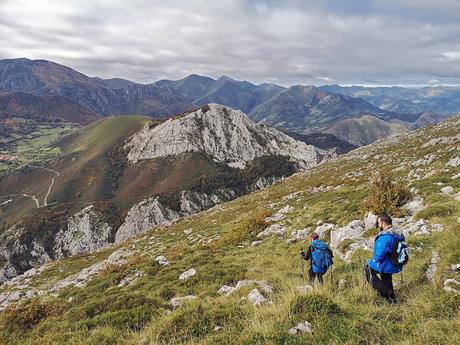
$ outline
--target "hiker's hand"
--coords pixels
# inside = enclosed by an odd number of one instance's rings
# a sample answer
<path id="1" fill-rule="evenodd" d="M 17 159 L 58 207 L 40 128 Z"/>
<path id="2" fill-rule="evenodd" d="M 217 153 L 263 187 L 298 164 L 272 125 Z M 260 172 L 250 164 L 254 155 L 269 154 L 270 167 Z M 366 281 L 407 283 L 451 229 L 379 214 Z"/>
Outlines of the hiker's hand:
<path id="1" fill-rule="evenodd" d="M 306 255 L 307 254 L 303 251 L 301 251 L 300 254 L 304 259 Z"/>

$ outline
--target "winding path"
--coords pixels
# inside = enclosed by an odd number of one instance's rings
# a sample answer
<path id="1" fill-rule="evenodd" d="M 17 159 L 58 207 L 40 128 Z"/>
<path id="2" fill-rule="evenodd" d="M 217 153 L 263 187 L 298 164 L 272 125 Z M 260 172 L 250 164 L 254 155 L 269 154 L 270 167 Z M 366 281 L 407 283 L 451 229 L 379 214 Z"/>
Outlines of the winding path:
<path id="1" fill-rule="evenodd" d="M 36 208 L 40 208 L 48 206 L 48 202 L 47 201 L 55 182 L 55 180 L 60 174 L 58 171 L 51 169 L 43 167 L 31 165 L 28 164 L 24 166 L 28 166 L 32 168 L 46 170 L 44 171 L 52 172 L 54 175 L 51 181 L 44 198 L 42 206 L 36 195 L 26 194 L 25 193 L 17 194 L 6 195 L 0 196 L 1 198 L 14 197 L 21 196 L 32 199 L 34 202 L 36 206 Z"/>

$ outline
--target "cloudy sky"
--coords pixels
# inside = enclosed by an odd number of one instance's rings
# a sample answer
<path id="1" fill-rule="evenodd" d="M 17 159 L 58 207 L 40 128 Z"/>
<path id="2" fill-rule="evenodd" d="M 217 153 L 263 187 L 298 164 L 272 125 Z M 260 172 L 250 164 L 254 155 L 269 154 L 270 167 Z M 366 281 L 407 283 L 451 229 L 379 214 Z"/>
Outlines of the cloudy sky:
<path id="1" fill-rule="evenodd" d="M 178 79 L 192 73 L 216 77 L 225 74 L 238 79 L 245 79 L 255 82 L 276 82 L 284 85 L 299 84 L 376 84 L 380 85 L 435 84 L 460 84 L 460 0 L 218 0 L 170 0 L 166 1 L 150 0 L 0 0 L 0 58 L 25 57 L 35 59 L 49 59 L 69 66 L 91 76 L 109 77 L 121 77 L 145 83 L 164 78 Z"/>

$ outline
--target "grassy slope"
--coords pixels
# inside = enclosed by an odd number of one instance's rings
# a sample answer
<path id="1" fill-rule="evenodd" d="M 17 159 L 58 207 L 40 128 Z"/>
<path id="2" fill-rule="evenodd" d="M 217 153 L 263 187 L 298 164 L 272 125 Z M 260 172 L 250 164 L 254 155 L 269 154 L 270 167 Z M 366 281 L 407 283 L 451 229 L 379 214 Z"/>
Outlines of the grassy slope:
<path id="1" fill-rule="evenodd" d="M 33 280 L 33 285 L 42 288 L 103 258 L 119 247 L 135 250 L 137 254 L 126 264 L 112 267 L 93 279 L 86 288 L 68 287 L 55 297 L 42 297 L 13 312 L 0 313 L 0 341 L 12 344 L 152 344 L 170 343 L 203 344 L 459 344 L 459 297 L 442 291 L 442 281 L 447 277 L 460 278 L 459 273 L 450 272 L 447 267 L 460 261 L 458 226 L 457 219 L 460 215 L 460 203 L 439 194 L 440 182 L 460 191 L 460 179 L 452 179 L 452 174 L 459 169 L 445 169 L 445 164 L 451 157 L 458 156 L 459 143 L 421 148 L 432 136 L 454 136 L 460 131 L 459 117 L 446 126 L 424 129 L 400 142 L 384 141 L 322 165 L 308 172 L 296 175 L 268 189 L 238 199 L 179 222 L 169 228 L 159 229 L 124 244 L 91 255 L 82 255 L 57 262 Z M 327 278 L 326 285 L 302 296 L 294 288 L 301 283 L 298 252 L 302 244 L 290 245 L 275 238 L 268 239 L 259 247 L 237 247 L 241 242 L 249 243 L 252 220 L 265 211 L 275 211 L 287 204 L 296 208 L 282 221 L 291 231 L 316 224 L 319 219 L 343 225 L 354 219 L 362 218 L 362 200 L 369 194 L 368 175 L 383 161 L 397 169 L 403 162 L 413 162 L 429 153 L 436 153 L 436 159 L 423 169 L 435 169 L 435 174 L 427 179 L 407 182 L 419 190 L 429 206 L 419 214 L 433 223 L 443 223 L 445 230 L 427 237 L 409 237 L 409 246 L 422 248 L 421 252 L 413 250 L 410 262 L 404 272 L 404 283 L 395 289 L 401 304 L 389 306 L 362 282 L 361 269 L 363 263 L 371 254 L 358 250 L 349 266 L 337 258 L 334 267 L 334 283 L 343 277 L 350 281 L 350 286 L 340 289 Z M 255 308 L 241 300 L 253 287 L 241 290 L 230 297 L 222 297 L 215 292 L 224 284 L 232 284 L 243 278 L 267 280 L 275 291 L 268 296 L 274 304 Z M 442 254 L 434 285 L 425 280 L 424 274 L 431 258 L 432 249 Z M 312 323 L 314 334 L 301 337 L 286 335 L 289 328 L 306 319 Z M 196 294 L 198 299 L 172 312 L 168 302 L 170 297 Z M 115 287 L 123 277 L 138 268 L 145 273 L 132 286 L 121 288 Z M 221 239 L 210 244 L 191 242 L 182 231 L 192 227 L 194 238 L 205 240 L 220 235 Z M 152 259 L 161 252 L 172 262 L 167 268 L 159 267 Z M 310 193 L 309 188 L 321 185 L 340 186 L 337 190 L 320 193 Z M 198 271 L 197 275 L 187 281 L 178 281 L 179 274 L 192 267 Z M 404 179 L 412 168 L 407 165 L 396 172 Z M 287 201 L 282 198 L 294 192 L 300 193 Z M 224 327 L 221 331 L 213 331 L 215 326 Z M 438 212 L 449 207 L 450 213 Z"/>

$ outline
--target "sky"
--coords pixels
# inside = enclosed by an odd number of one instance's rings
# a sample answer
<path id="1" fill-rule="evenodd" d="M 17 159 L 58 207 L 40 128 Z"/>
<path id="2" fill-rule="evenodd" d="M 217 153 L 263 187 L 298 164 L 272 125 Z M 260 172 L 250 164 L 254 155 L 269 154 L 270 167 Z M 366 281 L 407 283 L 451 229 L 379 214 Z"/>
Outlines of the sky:
<path id="1" fill-rule="evenodd" d="M 225 75 L 258 83 L 272 82 L 287 86 L 297 84 L 424 85 L 460 85 L 460 0 L 221 0 L 217 1 L 191 0 L 78 0 L 0 0 L 0 59 L 25 57 L 32 59 L 46 59 L 66 65 L 88 75 L 105 78 L 120 77 L 143 83 L 164 79 L 179 79 L 193 73 L 215 77 Z"/>

